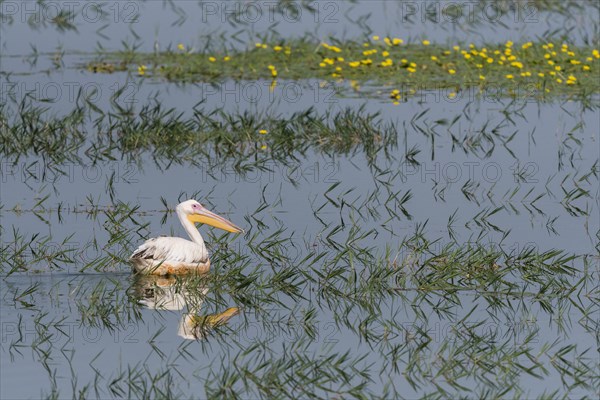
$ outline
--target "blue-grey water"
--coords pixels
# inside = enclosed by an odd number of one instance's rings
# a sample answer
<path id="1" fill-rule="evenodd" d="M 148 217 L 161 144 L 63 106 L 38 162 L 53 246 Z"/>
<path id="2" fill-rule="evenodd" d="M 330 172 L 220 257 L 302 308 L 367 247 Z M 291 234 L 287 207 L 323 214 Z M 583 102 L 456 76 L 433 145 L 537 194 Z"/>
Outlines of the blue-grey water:
<path id="1" fill-rule="evenodd" d="M 110 110 L 112 94 L 126 87 L 118 102 L 139 109 L 153 99 L 188 116 L 201 100 L 203 110 L 246 111 L 286 116 L 314 107 L 321 113 L 364 107 L 364 113 L 379 113 L 382 121 L 397 124 L 398 143 L 389 156 L 378 155 L 375 169 L 361 150 L 351 154 L 328 154 L 314 149 L 285 165 L 264 155 L 269 169 L 238 174 L 231 167 L 214 168 L 205 160 L 159 165 L 145 152 L 136 163 L 120 158 L 95 163 L 83 153 L 79 161 L 44 170 L 43 154 L 1 161 L 2 251 L 11 251 L 16 234 L 31 242 L 24 256 L 32 258 L 43 249 L 69 250 L 77 262 L 52 266 L 42 260 L 2 279 L 0 298 L 0 398 L 76 397 L 107 398 L 156 397 L 201 398 L 219 395 L 209 391 L 233 373 L 242 375 L 243 365 L 267 380 L 269 365 L 297 351 L 317 363 L 330 355 L 348 351 L 352 360 L 342 364 L 354 385 L 367 379 L 351 370 L 369 367 L 372 380 L 366 387 L 373 394 L 384 394 L 391 381 L 404 397 L 413 398 L 435 392 L 448 343 L 460 345 L 465 338 L 454 331 L 455 324 L 477 306 L 467 321 L 481 334 L 494 332 L 497 347 L 508 351 L 524 344 L 543 355 L 546 344 L 559 349 L 573 344 L 578 355 L 587 350 L 589 376 L 598 376 L 598 311 L 582 312 L 596 303 L 599 273 L 598 240 L 600 225 L 598 172 L 600 149 L 597 108 L 586 109 L 578 102 L 488 99 L 463 91 L 454 99 L 435 91 L 421 94 L 396 107 L 388 101 L 355 95 L 340 96 L 318 81 L 280 82 L 272 93 L 267 82 L 223 82 L 219 88 L 205 83 L 183 86 L 124 73 L 94 74 L 78 67 L 88 56 L 72 53 L 96 51 L 98 42 L 107 49 L 119 49 L 122 42 L 139 42 L 141 52 L 178 44 L 201 47 L 210 35 L 227 37 L 244 28 L 242 47 L 274 29 L 287 38 L 309 33 L 317 37 L 362 37 L 366 26 L 379 28 L 374 32 L 414 40 L 426 37 L 439 43 L 518 41 L 534 39 L 558 23 L 573 27 L 572 40 L 579 44 L 593 33 L 594 10 L 587 13 L 574 8 L 570 17 L 540 11 L 526 2 L 499 18 L 503 25 L 482 17 L 478 24 L 404 20 L 409 15 L 421 13 L 419 2 L 318 2 L 316 15 L 302 9 L 298 18 L 267 13 L 272 2 L 256 2 L 252 11 L 246 2 L 175 2 L 175 11 L 167 1 L 107 2 L 107 21 L 82 16 L 84 2 L 48 2 L 54 7 L 78 6 L 77 31 L 60 32 L 52 25 L 33 29 L 26 20 L 37 11 L 35 2 L 1 2 L 1 13 L 14 15 L 12 23 L 1 25 L 1 102 L 22 98 L 28 92 L 57 116 L 74 109 L 80 87 L 97 107 Z M 352 226 L 378 232 L 360 242 L 382 256 L 389 247 L 399 261 L 410 257 L 398 247 L 422 225 L 438 251 L 453 240 L 460 244 L 481 243 L 515 254 L 530 246 L 540 252 L 556 249 L 581 257 L 569 263 L 587 283 L 573 300 L 579 308 L 558 302 L 552 314 L 525 296 L 500 312 L 474 293 L 457 294 L 461 304 L 449 304 L 441 296 L 422 306 L 425 322 L 410 304 L 416 295 L 386 296 L 378 311 L 378 321 L 396 321 L 405 331 L 376 324 L 370 328 L 379 338 L 389 334 L 390 345 L 406 342 L 424 326 L 432 341 L 422 359 L 412 354 L 402 358 L 430 368 L 416 388 L 409 383 L 403 365 L 392 369 L 383 344 L 368 342 L 355 328 L 370 315 L 359 307 L 348 313 L 353 329 L 338 323 L 335 307 L 323 304 L 314 292 L 296 302 L 284 296 L 282 307 L 269 305 L 265 316 L 246 310 L 228 294 L 209 291 L 196 313 L 206 315 L 234 306 L 242 309 L 220 333 L 193 341 L 180 334 L 186 310 L 157 310 L 133 300 L 145 287 L 131 276 L 129 265 L 119 263 L 97 272 L 89 264 L 111 253 L 126 254 L 145 238 L 161 234 L 186 235 L 172 213 L 164 220 L 162 196 L 170 207 L 197 192 L 201 201 L 250 232 L 231 239 L 231 248 L 266 269 L 268 256 L 260 257 L 246 249 L 252 233 L 264 239 L 281 227 L 297 246 L 286 251 L 301 260 L 337 224 L 346 227 L 333 237 L 343 242 Z M 548 360 L 543 360 L 547 372 L 539 379 L 525 373 L 513 378 L 520 389 L 507 396 L 537 397 L 555 390 L 570 397 L 598 396 L 598 386 L 575 385 Z M 119 244 L 110 244 L 112 224 L 106 214 L 89 215 L 90 200 L 104 207 L 112 204 L 108 189 L 110 179 L 118 201 L 139 206 L 135 219 L 146 227 Z M 58 70 L 46 54 L 32 64 L 30 43 L 41 53 L 51 53 L 59 47 L 68 50 Z M 240 25 L 231 25 L 221 18 L 236 5 L 246 12 Z M 390 192 L 411 192 L 402 215 L 396 202 L 385 204 Z M 313 335 L 308 335 L 300 315 L 309 308 L 317 308 Z M 479 393 L 485 393 L 482 382 L 467 378 L 460 382 Z M 417 165 L 406 162 L 403 155 L 411 148 L 418 148 Z M 473 144 L 494 127 L 494 139 L 477 148 Z M 363 208 L 336 208 L 329 199 Z M 487 376 L 495 386 L 501 386 L 505 376 Z M 586 194 L 568 201 L 567 194 L 580 189 Z M 437 312 L 438 301 L 448 307 L 449 313 Z M 227 269 L 227 265 L 215 265 L 213 274 Z M 289 396 L 309 397 L 298 389 Z M 201 227 L 206 237 L 219 234 Z M 123 228 L 133 228 L 132 221 L 123 221 Z M 481 216 L 500 209 L 484 221 Z M 434 140 L 420 129 L 433 131 Z M 438 122 L 458 120 L 452 126 Z M 268 367 L 256 367 L 265 359 Z M 400 215 L 392 216 L 386 205 Z"/>

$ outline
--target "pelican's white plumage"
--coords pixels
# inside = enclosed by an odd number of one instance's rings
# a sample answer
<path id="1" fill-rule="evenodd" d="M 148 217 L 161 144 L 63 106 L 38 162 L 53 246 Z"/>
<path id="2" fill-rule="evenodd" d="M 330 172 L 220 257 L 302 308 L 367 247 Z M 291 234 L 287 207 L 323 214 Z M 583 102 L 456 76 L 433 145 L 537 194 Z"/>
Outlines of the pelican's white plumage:
<path id="1" fill-rule="evenodd" d="M 210 267 L 208 252 L 203 239 L 193 223 L 197 222 L 208 224 L 230 232 L 242 232 L 242 230 L 229 221 L 209 211 L 195 200 L 189 200 L 179 204 L 176 209 L 179 220 L 192 241 L 176 237 L 161 237 L 149 239 L 137 249 L 134 252 L 130 258 L 135 270 L 140 273 L 158 275 L 198 273 L 207 273 Z"/>

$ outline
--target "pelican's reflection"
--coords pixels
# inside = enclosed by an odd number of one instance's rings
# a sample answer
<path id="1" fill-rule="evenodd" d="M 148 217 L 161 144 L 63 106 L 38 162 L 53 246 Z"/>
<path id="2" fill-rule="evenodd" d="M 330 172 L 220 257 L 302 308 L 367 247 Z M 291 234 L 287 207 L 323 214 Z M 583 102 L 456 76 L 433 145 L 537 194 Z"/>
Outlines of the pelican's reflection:
<path id="1" fill-rule="evenodd" d="M 208 287 L 199 286 L 197 282 L 188 281 L 184 276 L 180 278 L 148 275 L 135 275 L 133 283 L 135 296 L 141 304 L 150 309 L 180 311 L 187 309 L 187 311 L 182 312 L 178 328 L 178 335 L 186 339 L 204 339 L 211 330 L 228 322 L 231 318 L 239 313 L 239 308 L 231 307 L 220 313 L 205 315 L 199 313 L 204 300 L 208 293 Z"/>

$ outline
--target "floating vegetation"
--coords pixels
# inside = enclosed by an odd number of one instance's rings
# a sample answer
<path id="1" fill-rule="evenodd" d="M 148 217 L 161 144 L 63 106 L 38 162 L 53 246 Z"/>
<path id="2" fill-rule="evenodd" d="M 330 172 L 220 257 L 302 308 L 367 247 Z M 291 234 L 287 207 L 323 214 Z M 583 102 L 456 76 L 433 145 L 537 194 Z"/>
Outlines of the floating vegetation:
<path id="1" fill-rule="evenodd" d="M 341 83 L 358 81 L 374 86 L 390 87 L 389 97 L 396 102 L 419 91 L 435 89 L 452 89 L 456 92 L 474 87 L 484 93 L 493 91 L 494 95 L 510 96 L 525 93 L 542 99 L 549 95 L 567 95 L 584 97 L 595 94 L 600 90 L 597 75 L 600 70 L 600 52 L 597 48 L 577 46 L 569 43 L 552 41 L 496 44 L 477 46 L 473 44 L 446 47 L 432 44 L 428 39 L 418 43 L 406 43 L 404 39 L 396 37 L 382 37 L 375 35 L 365 42 L 331 40 L 333 44 L 297 40 L 264 43 L 258 42 L 249 50 L 218 53 L 191 52 L 177 49 L 156 54 L 145 54 L 133 51 L 104 54 L 86 67 L 99 73 L 107 68 L 101 67 L 113 63 L 133 67 L 139 76 L 153 76 L 175 81 L 212 81 L 226 79 L 248 80 L 263 79 L 279 80 L 325 79 Z"/>

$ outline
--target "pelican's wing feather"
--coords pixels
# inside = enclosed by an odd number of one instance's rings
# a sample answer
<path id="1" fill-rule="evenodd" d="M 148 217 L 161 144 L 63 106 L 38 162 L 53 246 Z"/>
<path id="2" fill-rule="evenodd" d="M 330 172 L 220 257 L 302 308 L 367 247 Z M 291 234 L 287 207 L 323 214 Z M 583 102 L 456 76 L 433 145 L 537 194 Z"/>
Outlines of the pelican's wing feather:
<path id="1" fill-rule="evenodd" d="M 189 263 L 205 263 L 208 259 L 208 254 L 205 247 L 188 240 L 182 238 L 172 237 L 160 237 L 150 239 L 135 250 L 130 259 L 148 259 L 158 261 L 173 261 Z"/>

